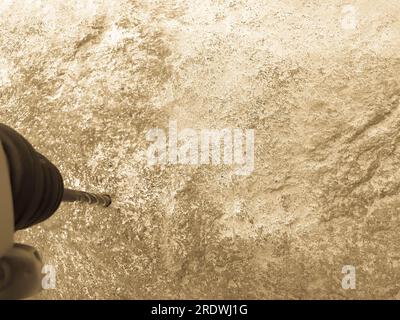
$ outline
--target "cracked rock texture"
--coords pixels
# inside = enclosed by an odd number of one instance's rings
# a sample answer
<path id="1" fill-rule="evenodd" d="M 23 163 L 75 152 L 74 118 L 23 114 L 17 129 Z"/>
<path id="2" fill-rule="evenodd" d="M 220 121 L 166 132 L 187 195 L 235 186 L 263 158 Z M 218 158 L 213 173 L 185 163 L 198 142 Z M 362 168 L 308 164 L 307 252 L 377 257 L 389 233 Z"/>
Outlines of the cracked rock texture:
<path id="1" fill-rule="evenodd" d="M 57 269 L 57 284 L 54 290 L 45 290 L 36 297 L 40 299 L 238 298 L 265 299 L 351 299 L 400 298 L 400 4 L 393 0 L 316 1 L 202 0 L 116 1 L 84 0 L 0 0 L 0 120 L 24 134 L 36 148 L 58 166 L 68 187 L 96 191 L 109 191 L 114 197 L 113 206 L 107 209 L 76 204 L 63 204 L 55 215 L 43 224 L 17 234 L 17 240 L 37 246 L 46 261 Z M 167 129 L 169 120 L 177 121 L 179 128 L 238 128 L 255 130 L 255 170 L 250 176 L 236 176 L 230 166 L 147 166 L 145 133 L 152 128 Z M 356 267 L 356 290 L 344 290 L 341 285 L 343 265 Z"/>

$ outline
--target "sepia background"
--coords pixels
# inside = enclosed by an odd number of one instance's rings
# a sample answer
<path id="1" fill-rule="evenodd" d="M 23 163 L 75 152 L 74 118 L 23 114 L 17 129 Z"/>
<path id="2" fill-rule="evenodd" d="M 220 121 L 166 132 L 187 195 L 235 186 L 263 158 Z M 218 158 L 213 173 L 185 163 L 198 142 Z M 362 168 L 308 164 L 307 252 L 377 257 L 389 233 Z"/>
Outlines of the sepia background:
<path id="1" fill-rule="evenodd" d="M 0 0 L 0 121 L 13 127 L 27 137 L 36 148 L 58 166 L 68 187 L 98 192 L 107 191 L 113 195 L 113 206 L 107 209 L 75 204 L 63 204 L 53 217 L 41 225 L 17 234 L 17 240 L 38 247 L 46 264 L 53 265 L 57 272 L 56 289 L 43 291 L 36 299 L 246 298 L 257 299 L 333 299 L 400 298 L 400 3 L 395 0 L 330 0 L 245 0 L 139 0 Z M 179 128 L 235 128 L 255 130 L 255 170 L 250 176 L 236 176 L 230 166 L 147 166 L 145 133 L 151 128 L 168 128 L 168 120 L 176 120 Z M 344 290 L 341 286 L 343 265 L 356 267 L 356 290 Z"/>

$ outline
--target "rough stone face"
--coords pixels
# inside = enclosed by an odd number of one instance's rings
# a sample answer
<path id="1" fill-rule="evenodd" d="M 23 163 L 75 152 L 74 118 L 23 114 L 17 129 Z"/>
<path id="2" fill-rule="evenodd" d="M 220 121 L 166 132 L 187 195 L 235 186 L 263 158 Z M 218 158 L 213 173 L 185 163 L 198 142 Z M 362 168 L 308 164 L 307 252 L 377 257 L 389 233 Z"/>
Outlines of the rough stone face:
<path id="1" fill-rule="evenodd" d="M 109 191 L 114 197 L 113 207 L 106 209 L 76 204 L 63 204 L 55 216 L 41 225 L 17 234 L 17 240 L 37 246 L 47 263 L 55 266 L 57 273 L 57 289 L 44 291 L 37 297 L 42 299 L 117 298 L 349 298 L 400 298 L 400 29 L 398 1 L 352 1 L 350 7 L 337 0 L 324 3 L 309 0 L 273 1 L 162 0 L 158 1 L 101 0 L 30 1 L 0 0 L 0 121 L 17 129 L 61 169 L 67 187 L 96 191 Z M 167 129 L 169 120 L 177 121 L 179 128 L 235 128 L 255 130 L 255 171 L 249 176 L 234 175 L 231 166 L 192 166 L 180 165 L 148 166 L 146 132 L 153 127 Z M 344 290 L 341 285 L 343 265 L 356 266 L 356 290 Z"/>

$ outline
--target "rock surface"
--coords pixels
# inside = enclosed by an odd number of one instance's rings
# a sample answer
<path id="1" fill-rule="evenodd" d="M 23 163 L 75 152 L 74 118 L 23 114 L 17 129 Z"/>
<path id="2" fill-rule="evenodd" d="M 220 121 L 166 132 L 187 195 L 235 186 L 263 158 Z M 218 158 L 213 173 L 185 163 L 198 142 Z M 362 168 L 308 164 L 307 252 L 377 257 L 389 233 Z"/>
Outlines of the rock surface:
<path id="1" fill-rule="evenodd" d="M 75 204 L 63 204 L 56 215 L 41 225 L 17 234 L 17 240 L 37 246 L 47 262 L 57 269 L 57 289 L 44 291 L 37 297 L 43 299 L 118 298 L 288 298 L 400 299 L 400 6 L 397 1 L 355 0 L 345 7 L 342 0 L 333 0 L 323 4 L 315 0 L 268 1 L 168 0 L 150 1 L 52 0 L 0 0 L 0 120 L 18 130 L 61 169 L 68 187 L 96 191 L 109 191 L 114 197 L 113 207 L 106 209 Z M 145 133 L 152 128 L 167 128 L 170 120 L 177 121 L 179 128 L 250 128 L 255 130 L 255 171 L 249 176 L 234 175 L 230 166 L 147 166 Z M 356 290 L 344 290 L 341 285 L 343 265 L 356 267 L 357 285 Z"/>

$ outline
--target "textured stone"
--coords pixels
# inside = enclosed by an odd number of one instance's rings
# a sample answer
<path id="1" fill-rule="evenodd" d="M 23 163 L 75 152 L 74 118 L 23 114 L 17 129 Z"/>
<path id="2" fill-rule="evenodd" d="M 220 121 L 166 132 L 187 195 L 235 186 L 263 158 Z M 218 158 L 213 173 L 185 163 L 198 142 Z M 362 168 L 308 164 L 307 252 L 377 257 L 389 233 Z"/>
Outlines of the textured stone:
<path id="1" fill-rule="evenodd" d="M 18 240 L 38 246 L 47 264 L 53 264 L 57 271 L 57 289 L 43 291 L 37 298 L 331 298 L 398 298 L 400 289 L 400 150 L 400 54 L 400 5 L 395 1 L 352 1 L 356 19 L 352 21 L 341 0 L 327 2 L 299 0 L 284 1 L 148 0 L 15 1 L 1 0 L 0 5 L 0 120 L 18 130 L 59 167 L 68 187 L 97 191 L 109 191 L 114 197 L 113 207 L 106 209 L 75 204 L 63 204 L 55 216 L 41 225 L 17 234 Z M 230 166 L 147 166 L 145 134 L 151 128 L 167 128 L 169 120 L 176 120 L 180 128 L 235 128 L 255 130 L 255 171 L 249 176 L 235 176 Z M 357 290 L 344 290 L 341 286 L 343 265 L 354 265 L 357 271 Z"/>

